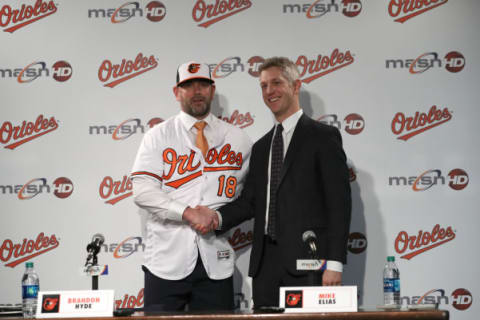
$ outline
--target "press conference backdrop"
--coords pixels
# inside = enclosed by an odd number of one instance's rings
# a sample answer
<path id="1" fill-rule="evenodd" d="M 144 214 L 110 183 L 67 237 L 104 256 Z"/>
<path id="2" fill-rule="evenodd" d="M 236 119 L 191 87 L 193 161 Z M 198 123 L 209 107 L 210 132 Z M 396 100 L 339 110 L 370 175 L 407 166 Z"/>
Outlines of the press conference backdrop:
<path id="1" fill-rule="evenodd" d="M 394 255 L 401 272 L 401 295 L 404 303 L 437 303 L 451 312 L 453 319 L 475 319 L 479 310 L 479 256 L 477 244 L 479 221 L 479 129 L 480 19 L 480 2 L 473 0 L 309 0 L 262 1 L 258 0 L 128 1 L 7 0 L 0 3 L 0 102 L 0 193 L 2 217 L 0 227 L 0 303 L 20 303 L 20 283 L 25 261 L 34 261 L 43 290 L 75 290 L 91 288 L 91 279 L 81 274 L 92 235 L 101 232 L 106 238 L 99 254 L 99 263 L 108 265 L 109 275 L 100 277 L 100 289 L 114 289 L 118 307 L 141 307 L 143 303 L 143 274 L 140 268 L 144 246 L 142 223 L 145 214 L 132 202 L 132 186 L 128 178 L 140 140 L 148 129 L 180 111 L 172 91 L 177 65 L 193 59 L 209 63 L 218 88 L 212 108 L 215 115 L 243 129 L 255 141 L 273 126 L 273 117 L 262 101 L 257 69 L 266 57 L 277 55 L 288 57 L 298 65 L 303 83 L 300 98 L 304 113 L 317 120 L 339 128 L 350 163 L 353 208 L 347 267 L 344 273 L 344 284 L 358 285 L 360 305 L 371 307 L 382 303 L 382 270 L 387 255 Z M 236 251 L 235 290 L 236 308 L 251 308 L 251 286 L 247 272 L 252 233 L 251 221 L 231 230 L 230 240 Z"/>

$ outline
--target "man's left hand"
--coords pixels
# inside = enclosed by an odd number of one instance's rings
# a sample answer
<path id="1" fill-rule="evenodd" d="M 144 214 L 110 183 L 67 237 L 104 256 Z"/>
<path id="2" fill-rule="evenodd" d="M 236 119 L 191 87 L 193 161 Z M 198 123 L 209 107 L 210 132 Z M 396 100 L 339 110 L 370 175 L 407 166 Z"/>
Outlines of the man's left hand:
<path id="1" fill-rule="evenodd" d="M 343 272 L 339 272 L 327 269 L 323 272 L 322 283 L 323 286 L 337 286 L 341 285 L 342 273 Z"/>

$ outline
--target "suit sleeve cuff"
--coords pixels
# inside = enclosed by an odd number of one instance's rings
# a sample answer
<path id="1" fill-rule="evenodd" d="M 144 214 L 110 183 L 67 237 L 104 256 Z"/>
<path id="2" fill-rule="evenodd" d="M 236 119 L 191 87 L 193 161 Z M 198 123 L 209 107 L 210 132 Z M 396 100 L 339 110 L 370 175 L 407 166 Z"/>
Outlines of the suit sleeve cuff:
<path id="1" fill-rule="evenodd" d="M 326 270 L 327 269 L 328 270 L 340 272 L 343 272 L 343 264 L 340 262 L 332 260 L 327 260 Z"/>
<path id="2" fill-rule="evenodd" d="M 215 211 L 217 215 L 218 219 L 218 228 L 217 226 L 216 230 L 222 230 L 222 216 L 220 212 L 219 211 Z"/>

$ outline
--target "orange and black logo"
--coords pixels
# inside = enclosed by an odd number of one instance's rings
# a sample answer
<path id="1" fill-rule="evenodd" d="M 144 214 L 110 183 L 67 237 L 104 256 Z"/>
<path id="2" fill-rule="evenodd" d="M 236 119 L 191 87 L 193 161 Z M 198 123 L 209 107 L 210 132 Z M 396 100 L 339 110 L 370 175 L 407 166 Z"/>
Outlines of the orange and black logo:
<path id="1" fill-rule="evenodd" d="M 200 68 L 200 64 L 196 63 L 193 63 L 188 66 L 188 72 L 190 73 L 194 73 L 198 72 Z"/>
<path id="2" fill-rule="evenodd" d="M 303 306 L 303 291 L 301 290 L 293 290 L 289 291 L 285 291 L 285 308 L 302 308 Z"/>
<path id="3" fill-rule="evenodd" d="M 58 313 L 59 311 L 60 299 L 60 295 L 56 294 L 54 295 L 44 295 L 42 301 L 42 313 Z"/>

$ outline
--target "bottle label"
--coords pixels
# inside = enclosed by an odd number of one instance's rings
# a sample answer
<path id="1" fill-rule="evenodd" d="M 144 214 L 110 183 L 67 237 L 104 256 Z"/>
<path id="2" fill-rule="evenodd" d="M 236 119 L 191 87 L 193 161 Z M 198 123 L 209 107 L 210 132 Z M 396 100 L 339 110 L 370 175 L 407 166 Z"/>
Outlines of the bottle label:
<path id="1" fill-rule="evenodd" d="M 22 298 L 25 299 L 33 298 L 35 299 L 38 297 L 39 285 L 23 285 L 22 288 Z"/>
<path id="2" fill-rule="evenodd" d="M 393 283 L 394 289 L 393 287 L 394 292 L 400 292 L 400 279 L 396 278 L 397 279 L 393 279 Z"/>
<path id="3" fill-rule="evenodd" d="M 397 278 L 385 278 L 384 281 L 384 292 L 391 292 L 391 293 L 400 291 L 400 280 Z"/>

